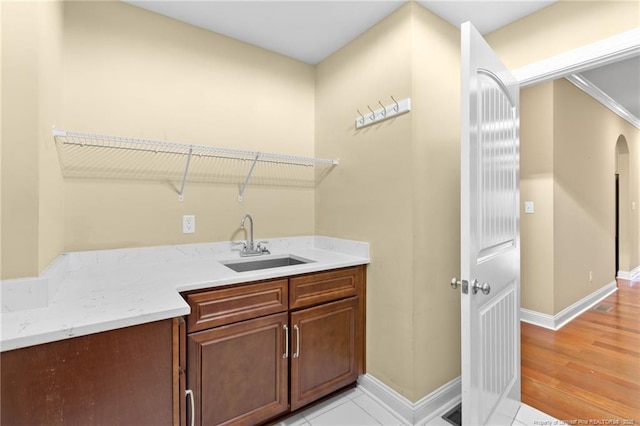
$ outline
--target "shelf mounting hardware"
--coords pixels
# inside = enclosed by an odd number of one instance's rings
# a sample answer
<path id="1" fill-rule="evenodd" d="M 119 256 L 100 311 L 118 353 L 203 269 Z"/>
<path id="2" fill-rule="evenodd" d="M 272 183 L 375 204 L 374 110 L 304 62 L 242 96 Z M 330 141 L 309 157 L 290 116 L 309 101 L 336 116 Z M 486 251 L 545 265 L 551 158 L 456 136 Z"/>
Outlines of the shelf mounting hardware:
<path id="1" fill-rule="evenodd" d="M 190 147 L 189 150 L 185 166 L 185 168 L 179 193 L 179 201 L 183 201 L 184 190 L 187 176 L 193 150 L 193 147 Z"/>
<path id="2" fill-rule="evenodd" d="M 255 167 L 258 160 L 260 156 L 260 153 L 256 153 L 255 157 L 247 175 L 241 187 L 238 197 L 238 201 L 241 202 L 243 201 L 243 196 L 247 186 Z"/>

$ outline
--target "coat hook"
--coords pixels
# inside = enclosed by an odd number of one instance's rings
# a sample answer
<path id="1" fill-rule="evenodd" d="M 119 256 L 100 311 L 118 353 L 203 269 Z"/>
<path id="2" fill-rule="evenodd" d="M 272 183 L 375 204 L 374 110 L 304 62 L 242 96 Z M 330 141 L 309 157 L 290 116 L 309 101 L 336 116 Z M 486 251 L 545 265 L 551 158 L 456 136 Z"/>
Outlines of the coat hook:
<path id="1" fill-rule="evenodd" d="M 395 108 L 394 108 L 396 113 L 400 112 L 399 111 L 399 104 L 392 95 L 391 98 L 394 102 L 395 104 Z"/>
<path id="2" fill-rule="evenodd" d="M 361 116 L 361 119 L 359 120 L 361 124 L 364 124 L 365 122 L 365 118 L 363 114 L 358 110 L 360 109 L 357 109 L 358 114 Z"/>
<path id="3" fill-rule="evenodd" d="M 372 113 L 370 119 L 372 120 L 370 121 L 375 121 L 375 113 L 368 104 L 367 107 L 371 112 Z"/>
<path id="4" fill-rule="evenodd" d="M 386 107 L 378 100 L 378 103 L 382 106 L 383 110 L 381 113 L 382 116 L 385 117 L 386 117 L 387 113 Z"/>

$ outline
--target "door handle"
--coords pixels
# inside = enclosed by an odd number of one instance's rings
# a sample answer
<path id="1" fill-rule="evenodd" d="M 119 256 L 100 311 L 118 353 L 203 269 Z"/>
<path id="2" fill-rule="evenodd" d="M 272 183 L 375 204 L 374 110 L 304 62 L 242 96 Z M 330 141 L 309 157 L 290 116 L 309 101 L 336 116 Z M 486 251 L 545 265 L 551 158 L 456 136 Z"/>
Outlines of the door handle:
<path id="1" fill-rule="evenodd" d="M 462 293 L 467 294 L 468 292 L 468 281 L 464 280 L 458 280 L 455 276 L 453 279 L 452 277 L 450 284 L 451 286 L 454 290 L 459 288 L 460 286 L 461 288 Z"/>
<path id="2" fill-rule="evenodd" d="M 472 283 L 472 290 L 473 294 L 476 294 L 479 290 L 482 291 L 483 295 L 488 295 L 490 292 L 491 288 L 489 284 L 485 282 L 485 283 L 480 284 L 478 280 L 474 279 Z"/>
<path id="3" fill-rule="evenodd" d="M 300 346 L 299 337 L 299 329 L 297 325 L 295 323 L 293 327 L 296 334 L 296 349 L 294 353 L 293 354 L 293 358 L 298 358 L 299 356 L 299 350 Z"/>
<path id="4" fill-rule="evenodd" d="M 285 353 L 283 354 L 283 358 L 288 358 L 289 354 L 289 338 L 288 327 L 287 325 L 283 325 L 284 332 L 285 338 Z"/>

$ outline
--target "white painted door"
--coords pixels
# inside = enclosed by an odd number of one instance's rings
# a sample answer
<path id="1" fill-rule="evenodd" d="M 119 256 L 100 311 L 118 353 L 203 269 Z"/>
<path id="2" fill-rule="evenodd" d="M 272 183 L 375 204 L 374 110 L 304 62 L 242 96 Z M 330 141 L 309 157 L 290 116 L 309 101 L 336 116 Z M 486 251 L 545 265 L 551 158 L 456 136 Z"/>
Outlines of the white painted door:
<path id="1" fill-rule="evenodd" d="M 520 406 L 520 333 L 519 322 L 520 288 L 519 195 L 519 84 L 502 64 L 482 37 L 469 22 L 462 25 L 462 71 L 461 206 L 461 257 L 462 417 L 464 425 L 511 425 Z"/>

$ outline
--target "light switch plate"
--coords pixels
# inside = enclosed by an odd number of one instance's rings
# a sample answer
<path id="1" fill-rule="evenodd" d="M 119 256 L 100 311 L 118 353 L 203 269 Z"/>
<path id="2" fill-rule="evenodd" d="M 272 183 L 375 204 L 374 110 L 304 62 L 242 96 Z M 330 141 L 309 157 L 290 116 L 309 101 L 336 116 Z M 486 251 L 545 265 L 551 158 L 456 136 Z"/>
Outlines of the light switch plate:
<path id="1" fill-rule="evenodd" d="M 534 212 L 534 202 L 532 201 L 526 201 L 525 204 L 525 213 L 528 214 L 533 214 Z"/>

